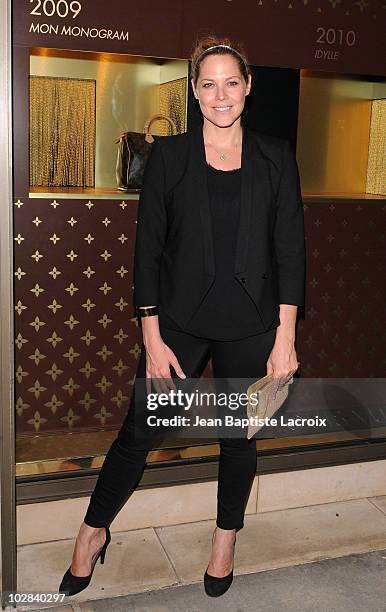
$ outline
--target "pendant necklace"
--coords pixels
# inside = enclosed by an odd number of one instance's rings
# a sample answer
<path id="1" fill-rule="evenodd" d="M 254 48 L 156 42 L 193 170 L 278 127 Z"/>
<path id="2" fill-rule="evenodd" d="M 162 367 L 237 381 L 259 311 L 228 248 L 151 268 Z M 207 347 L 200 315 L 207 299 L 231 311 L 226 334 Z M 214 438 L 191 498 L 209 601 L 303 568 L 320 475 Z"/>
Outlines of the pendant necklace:
<path id="1" fill-rule="evenodd" d="M 212 147 L 219 157 L 219 158 L 221 161 L 225 161 L 226 160 L 228 155 L 224 154 L 226 153 L 222 153 L 220 154 L 212 144 Z M 239 142 L 234 148 L 237 149 L 237 148 L 240 144 Z"/>

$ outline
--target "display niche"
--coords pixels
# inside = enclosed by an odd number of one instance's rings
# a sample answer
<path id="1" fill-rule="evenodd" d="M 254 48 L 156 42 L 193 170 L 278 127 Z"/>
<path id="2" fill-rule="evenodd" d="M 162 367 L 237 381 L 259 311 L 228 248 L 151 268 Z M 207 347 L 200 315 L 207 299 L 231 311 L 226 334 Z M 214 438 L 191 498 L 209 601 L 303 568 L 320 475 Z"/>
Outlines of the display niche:
<path id="1" fill-rule="evenodd" d="M 386 176 L 384 171 L 386 143 L 386 79 L 382 77 L 349 75 L 301 70 L 300 83 L 298 132 L 297 137 L 297 153 L 303 196 L 312 198 L 357 199 L 384 199 L 386 195 Z"/>
<path id="2" fill-rule="evenodd" d="M 29 197 L 44 197 L 77 198 L 85 196 L 95 198 L 122 199 L 137 199 L 139 190 L 119 190 L 119 139 L 124 132 L 148 132 L 160 136 L 187 131 L 187 115 L 188 60 L 184 60 L 101 53 L 83 52 L 41 48 L 30 49 L 29 104 Z M 170 119 L 155 119 L 158 114 Z"/>

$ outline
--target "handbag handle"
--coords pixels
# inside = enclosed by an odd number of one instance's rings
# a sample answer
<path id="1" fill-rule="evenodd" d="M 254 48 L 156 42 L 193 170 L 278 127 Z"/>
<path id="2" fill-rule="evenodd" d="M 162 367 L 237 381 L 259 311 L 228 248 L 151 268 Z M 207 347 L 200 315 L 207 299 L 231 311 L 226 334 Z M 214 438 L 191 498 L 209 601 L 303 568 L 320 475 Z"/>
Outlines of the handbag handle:
<path id="1" fill-rule="evenodd" d="M 172 129 L 173 135 L 177 134 L 177 129 L 175 124 L 171 118 L 165 115 L 161 114 L 154 114 L 147 120 L 145 124 L 143 129 L 143 133 L 148 134 L 150 134 L 150 127 L 153 122 L 157 120 L 167 120 Z"/>

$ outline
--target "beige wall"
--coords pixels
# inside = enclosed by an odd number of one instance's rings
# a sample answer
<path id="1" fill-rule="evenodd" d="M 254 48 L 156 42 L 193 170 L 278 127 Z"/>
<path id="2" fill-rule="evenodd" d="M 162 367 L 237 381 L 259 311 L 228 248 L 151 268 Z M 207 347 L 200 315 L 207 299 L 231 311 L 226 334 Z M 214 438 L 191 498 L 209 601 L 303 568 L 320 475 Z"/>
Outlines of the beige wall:
<path id="1" fill-rule="evenodd" d="M 122 131 L 142 131 L 147 118 L 158 111 L 158 84 L 174 79 L 187 76 L 188 64 L 186 60 L 163 60 L 130 56 L 125 57 L 100 54 L 96 60 L 94 54 L 90 54 L 91 59 L 30 55 L 30 75 L 91 79 L 96 80 L 96 114 L 97 118 L 96 141 L 96 188 L 115 187 L 115 168 L 117 152 L 116 140 Z M 156 134 L 157 124 L 152 125 L 152 131 Z M 88 53 L 81 54 L 86 58 Z"/>

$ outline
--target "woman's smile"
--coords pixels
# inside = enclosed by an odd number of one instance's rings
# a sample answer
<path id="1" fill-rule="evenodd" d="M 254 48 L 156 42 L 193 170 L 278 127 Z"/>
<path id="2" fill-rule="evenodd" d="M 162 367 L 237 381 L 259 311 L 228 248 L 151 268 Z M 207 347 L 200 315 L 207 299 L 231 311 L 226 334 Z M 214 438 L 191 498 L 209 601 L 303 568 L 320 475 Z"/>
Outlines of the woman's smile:
<path id="1" fill-rule="evenodd" d="M 233 107 L 229 106 L 224 106 L 220 107 L 214 107 L 213 106 L 214 110 L 222 112 L 230 110 Z"/>

